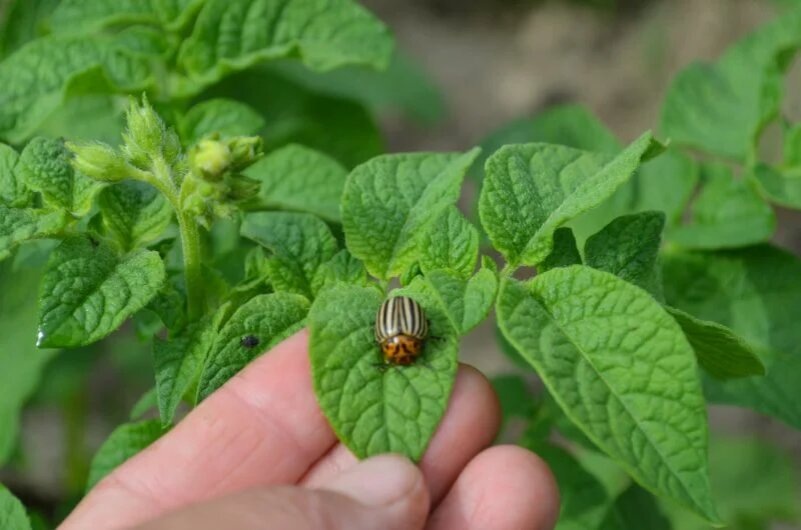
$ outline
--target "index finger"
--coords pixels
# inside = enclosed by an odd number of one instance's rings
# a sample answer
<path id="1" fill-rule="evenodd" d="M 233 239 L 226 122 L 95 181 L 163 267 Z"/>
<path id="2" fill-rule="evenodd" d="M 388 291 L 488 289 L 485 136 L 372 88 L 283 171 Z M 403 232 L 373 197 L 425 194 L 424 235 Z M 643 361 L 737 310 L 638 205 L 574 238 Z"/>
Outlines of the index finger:
<path id="1" fill-rule="evenodd" d="M 336 440 L 316 401 L 312 386 L 308 356 L 308 334 L 302 331 L 286 340 L 252 363 L 192 411 L 169 433 L 115 470 L 95 487 L 63 524 L 62 529 L 127 527 L 150 519 L 162 513 L 185 505 L 256 486 L 297 482 L 312 464 L 333 446 Z"/>

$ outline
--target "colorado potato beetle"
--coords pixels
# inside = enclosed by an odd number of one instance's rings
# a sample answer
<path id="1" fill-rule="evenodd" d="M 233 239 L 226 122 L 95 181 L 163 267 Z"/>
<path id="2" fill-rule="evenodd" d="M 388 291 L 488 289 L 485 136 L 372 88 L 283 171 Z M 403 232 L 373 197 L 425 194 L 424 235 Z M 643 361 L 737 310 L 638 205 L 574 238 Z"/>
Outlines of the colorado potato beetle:
<path id="1" fill-rule="evenodd" d="M 375 329 L 375 337 L 382 350 L 385 363 L 406 366 L 411 364 L 419 357 L 422 352 L 424 342 L 428 334 L 428 322 L 421 306 L 411 298 L 403 296 L 390 298 L 383 302 L 376 316 Z"/>

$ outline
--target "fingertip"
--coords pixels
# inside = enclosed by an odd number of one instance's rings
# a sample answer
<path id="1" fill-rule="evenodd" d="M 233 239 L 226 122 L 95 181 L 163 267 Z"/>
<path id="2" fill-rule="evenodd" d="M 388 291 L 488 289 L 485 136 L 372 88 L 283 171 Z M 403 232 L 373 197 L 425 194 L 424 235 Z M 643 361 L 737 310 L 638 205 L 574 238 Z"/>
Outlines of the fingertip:
<path id="1" fill-rule="evenodd" d="M 367 459 L 331 478 L 321 489 L 331 492 L 343 494 L 371 509 L 381 521 L 381 528 L 422 528 L 429 511 L 430 502 L 428 492 L 422 472 L 406 457 L 394 454 L 384 454 Z"/>
<path id="2" fill-rule="evenodd" d="M 499 430 L 501 418 L 499 401 L 489 381 L 478 369 L 466 364 L 460 364 L 451 397 L 446 412 L 433 437 L 420 463 L 420 467 L 427 478 L 433 504 L 438 503 L 453 483 L 464 466 L 480 452 L 491 444 Z"/>
<path id="3" fill-rule="evenodd" d="M 453 528 L 475 529 L 490 528 L 501 530 L 527 528 L 538 530 L 549 530 L 554 528 L 559 514 L 559 494 L 555 479 L 546 463 L 534 453 L 516 446 L 503 445 L 487 449 L 478 455 L 469 463 L 443 501 L 432 516 L 430 528 L 434 530 Z"/>

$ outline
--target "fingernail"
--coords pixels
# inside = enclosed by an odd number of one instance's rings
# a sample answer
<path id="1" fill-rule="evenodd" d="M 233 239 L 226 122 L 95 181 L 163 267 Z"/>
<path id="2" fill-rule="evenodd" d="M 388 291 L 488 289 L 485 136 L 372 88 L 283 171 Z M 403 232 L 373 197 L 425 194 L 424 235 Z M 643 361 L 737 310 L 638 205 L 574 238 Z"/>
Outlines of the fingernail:
<path id="1" fill-rule="evenodd" d="M 325 488 L 343 493 L 364 504 L 372 506 L 389 505 L 412 493 L 422 479 L 422 475 L 418 468 L 410 461 L 404 457 L 397 455 L 381 455 L 363 461 L 341 474 Z"/>

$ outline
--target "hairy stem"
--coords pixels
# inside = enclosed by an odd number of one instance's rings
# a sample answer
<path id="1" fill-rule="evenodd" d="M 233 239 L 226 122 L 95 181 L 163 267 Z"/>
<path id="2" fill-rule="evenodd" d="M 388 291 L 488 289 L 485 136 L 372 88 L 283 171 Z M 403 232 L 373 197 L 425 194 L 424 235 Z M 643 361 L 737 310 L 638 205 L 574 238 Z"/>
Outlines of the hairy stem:
<path id="1" fill-rule="evenodd" d="M 172 177 L 171 170 L 163 159 L 154 160 L 153 168 L 155 180 L 151 183 L 162 192 L 174 209 L 179 227 L 186 285 L 187 303 L 187 316 L 190 322 L 196 320 L 202 315 L 204 308 L 204 293 L 201 262 L 201 243 L 198 225 L 193 216 L 182 210 L 179 197 L 179 192 Z"/>
<path id="2" fill-rule="evenodd" d="M 187 300 L 187 315 L 190 322 L 196 320 L 202 315 L 204 302 L 203 297 L 203 284 L 201 262 L 200 236 L 197 223 L 193 217 L 184 212 L 176 211 L 177 215 L 180 233 L 185 273 Z"/>

